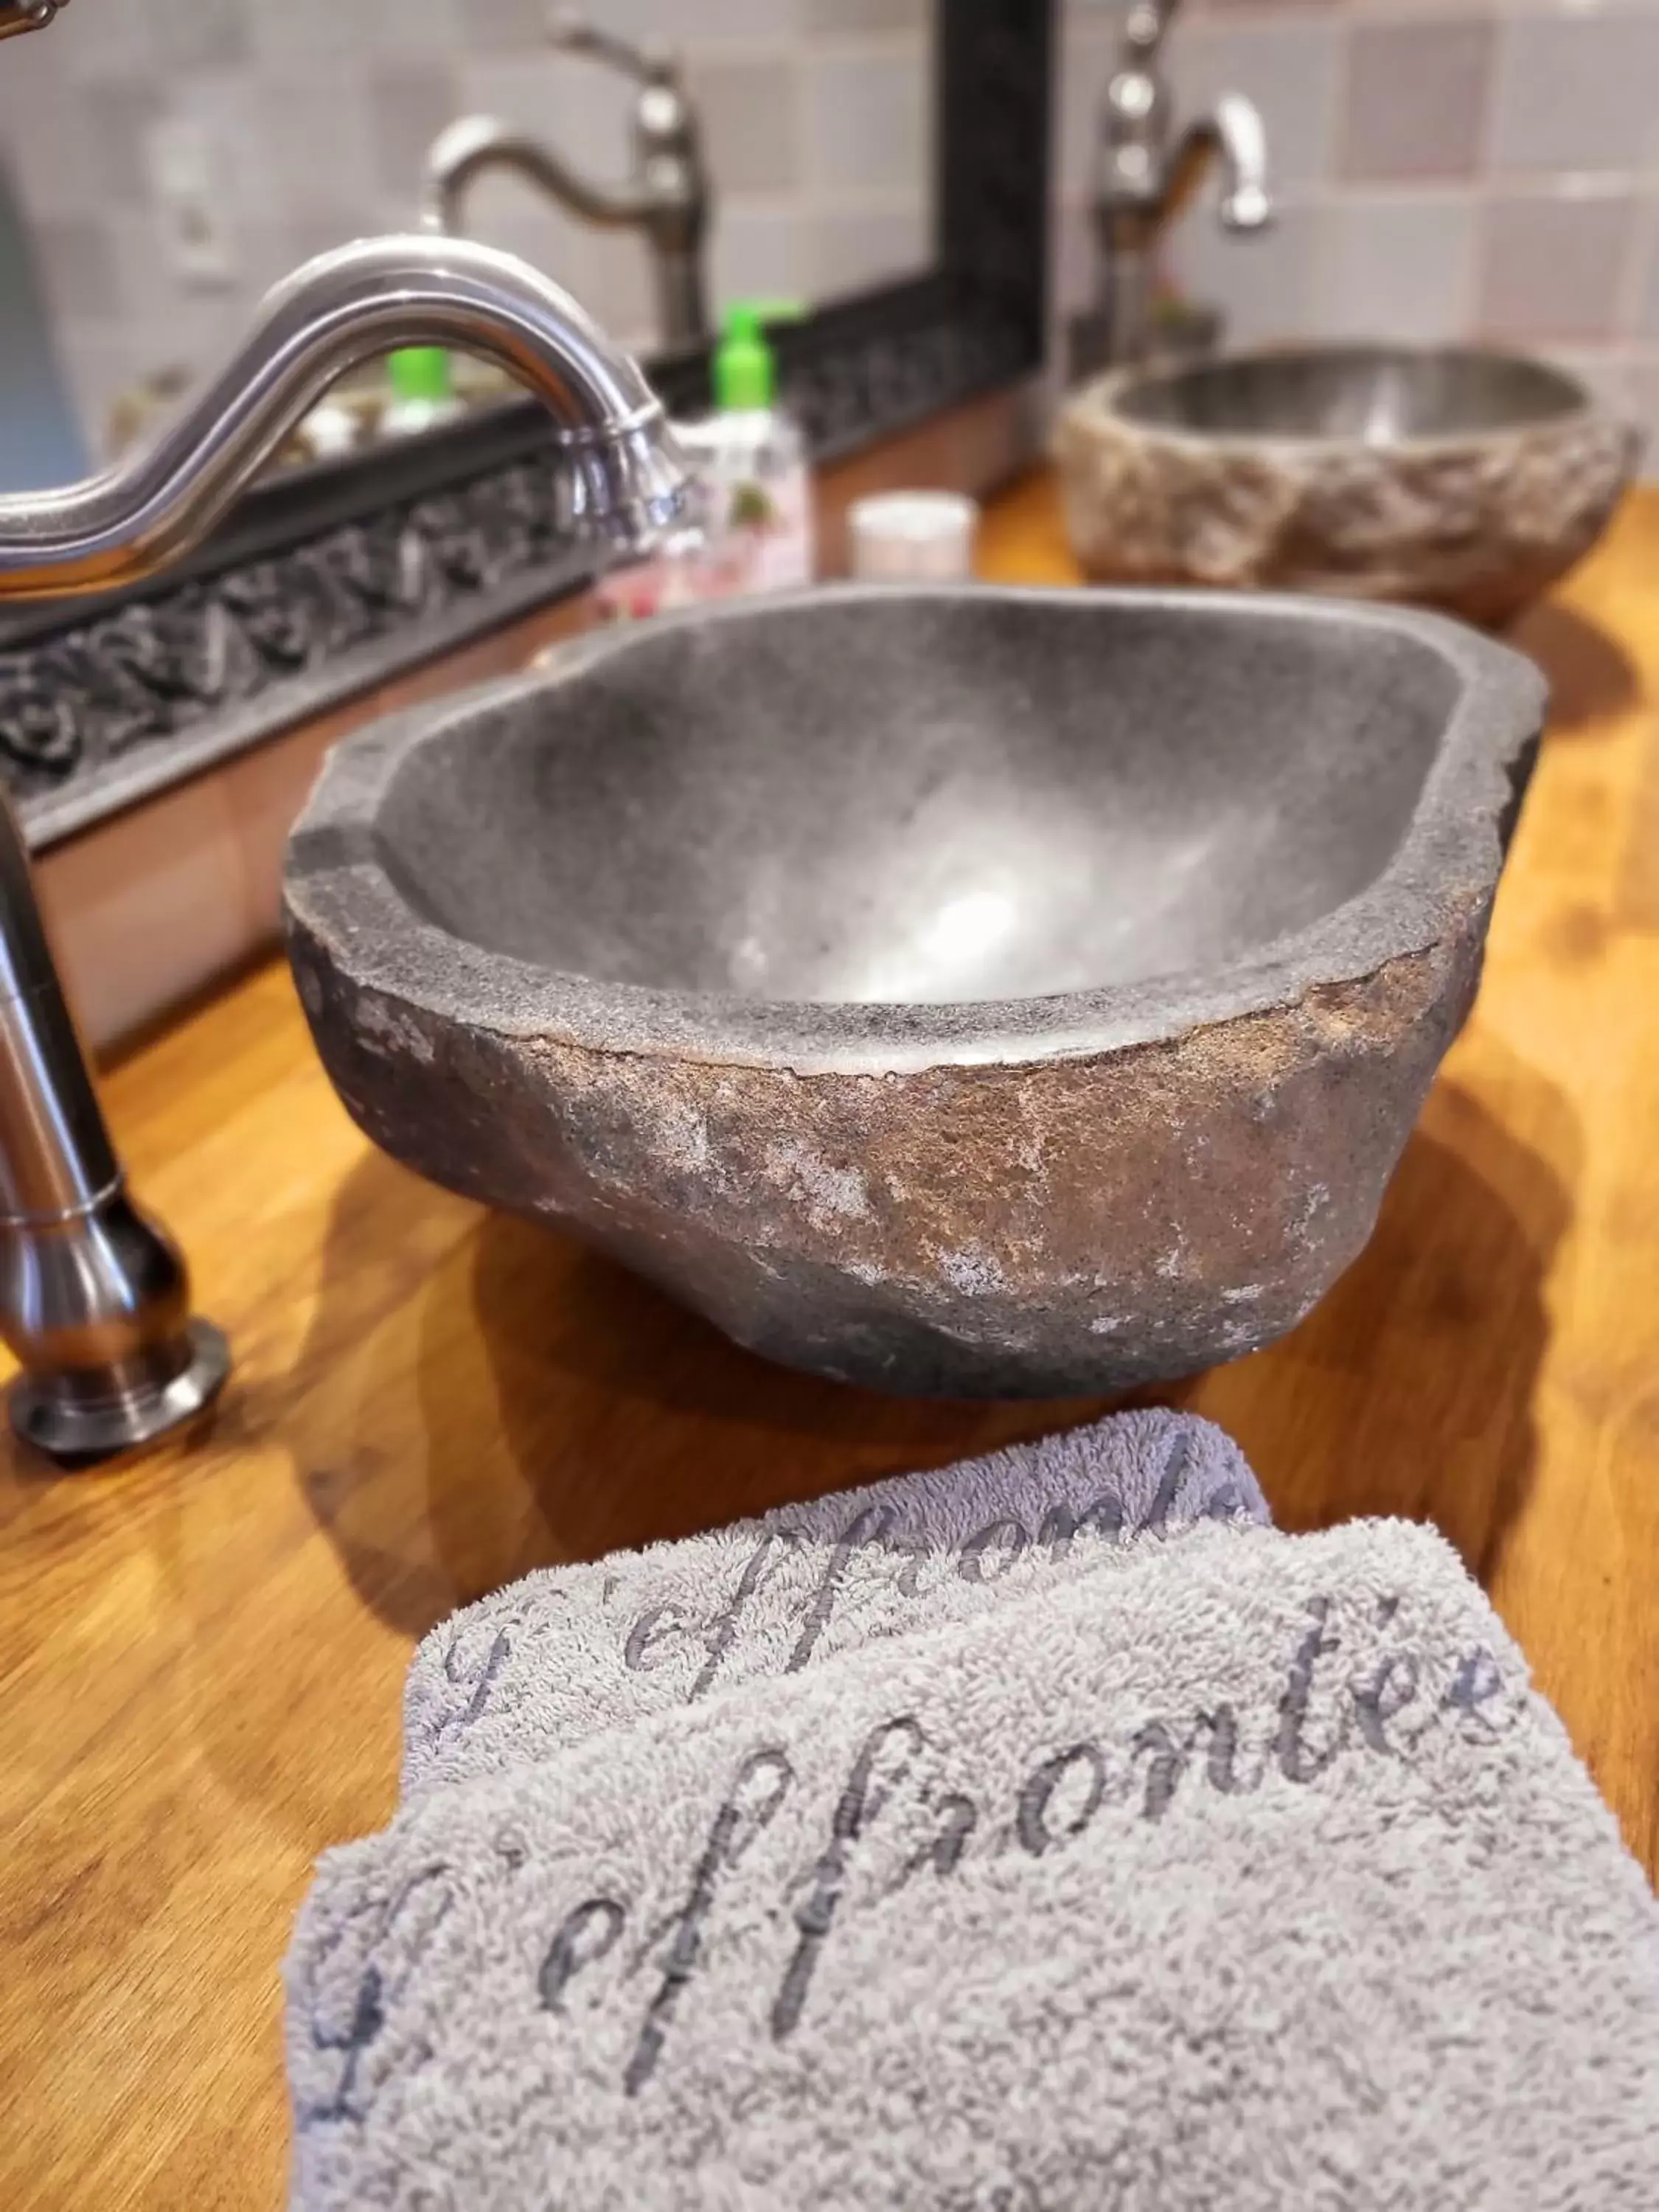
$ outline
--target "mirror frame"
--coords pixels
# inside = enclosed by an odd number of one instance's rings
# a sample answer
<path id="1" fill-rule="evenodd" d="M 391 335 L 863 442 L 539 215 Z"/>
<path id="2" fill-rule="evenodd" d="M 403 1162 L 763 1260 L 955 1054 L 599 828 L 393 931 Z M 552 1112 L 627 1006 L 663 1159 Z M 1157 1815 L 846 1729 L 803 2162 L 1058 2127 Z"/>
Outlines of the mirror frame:
<path id="1" fill-rule="evenodd" d="M 261 740 L 587 584 L 592 556 L 556 539 L 546 416 L 534 400 L 512 398 L 418 439 L 283 471 L 253 489 L 188 560 L 123 593 L 26 605 L 0 613 L 0 769 L 36 851 Z M 1040 370 L 1046 355 L 1054 0 L 934 0 L 934 263 L 921 274 L 827 303 L 777 335 L 784 390 L 819 464 L 842 459 Z M 694 413 L 708 404 L 707 348 L 647 361 L 651 379 L 672 413 Z"/>

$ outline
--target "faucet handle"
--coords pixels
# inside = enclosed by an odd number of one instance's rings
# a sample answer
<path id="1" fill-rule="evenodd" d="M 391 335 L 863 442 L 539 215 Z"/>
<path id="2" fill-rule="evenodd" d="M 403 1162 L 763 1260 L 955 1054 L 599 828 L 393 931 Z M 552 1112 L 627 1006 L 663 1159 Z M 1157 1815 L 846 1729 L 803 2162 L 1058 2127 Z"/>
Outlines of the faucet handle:
<path id="1" fill-rule="evenodd" d="M 13 0 L 11 4 L 0 4 L 0 39 L 48 27 L 68 0 Z"/>
<path id="2" fill-rule="evenodd" d="M 1142 70 L 1149 68 L 1158 54 L 1179 0 L 1133 0 L 1122 29 L 1123 51 L 1132 67 Z"/>
<path id="3" fill-rule="evenodd" d="M 655 40 L 639 46 L 597 27 L 574 7 L 561 6 L 553 9 L 548 21 L 548 36 L 556 48 L 602 62 L 646 86 L 674 82 L 678 77 L 678 59 L 672 48 Z"/>

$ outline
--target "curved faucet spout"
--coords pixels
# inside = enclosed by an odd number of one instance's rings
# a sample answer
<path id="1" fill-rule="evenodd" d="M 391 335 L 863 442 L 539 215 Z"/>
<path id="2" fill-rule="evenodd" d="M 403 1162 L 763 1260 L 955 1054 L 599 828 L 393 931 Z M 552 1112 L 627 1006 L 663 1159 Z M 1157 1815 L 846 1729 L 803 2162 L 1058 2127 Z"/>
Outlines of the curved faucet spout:
<path id="1" fill-rule="evenodd" d="M 496 168 L 516 173 L 592 225 L 611 228 L 644 224 L 657 204 L 651 192 L 636 186 L 601 187 L 581 176 L 552 148 L 488 115 L 462 117 L 442 130 L 428 151 L 423 180 L 422 222 L 427 228 L 449 233 L 459 230 L 465 197 L 477 177 Z"/>
<path id="2" fill-rule="evenodd" d="M 611 339 L 572 296 L 521 259 L 471 240 L 425 234 L 359 241 L 318 257 L 268 294 L 260 319 L 229 365 L 143 449 L 106 472 L 60 490 L 0 496 L 0 599 L 44 597 L 115 588 L 164 568 L 201 538 L 296 422 L 343 372 L 394 347 L 431 343 L 492 358 L 545 403 L 561 428 L 562 521 L 571 534 L 637 543 L 676 517 L 687 474 L 658 403 L 633 356 Z"/>
<path id="3" fill-rule="evenodd" d="M 1221 161 L 1224 174 L 1220 215 L 1225 228 L 1240 232 L 1259 231 L 1273 222 L 1273 208 L 1267 184 L 1267 157 L 1265 126 L 1255 104 L 1243 94 L 1228 93 L 1219 98 L 1212 114 L 1191 125 L 1182 135 L 1171 161 L 1166 204 L 1169 216 L 1177 216 L 1194 193 L 1212 158 Z"/>

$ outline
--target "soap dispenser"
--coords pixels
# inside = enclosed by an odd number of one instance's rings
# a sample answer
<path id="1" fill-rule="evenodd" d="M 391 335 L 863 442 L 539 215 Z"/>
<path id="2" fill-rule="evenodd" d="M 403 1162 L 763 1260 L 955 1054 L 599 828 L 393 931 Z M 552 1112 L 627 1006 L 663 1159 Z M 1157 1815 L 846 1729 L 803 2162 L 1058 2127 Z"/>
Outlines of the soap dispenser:
<path id="1" fill-rule="evenodd" d="M 726 590 L 763 591 L 806 585 L 814 574 L 814 527 L 811 479 L 805 440 L 798 422 L 778 402 L 776 359 L 766 333 L 767 323 L 799 315 L 796 307 L 741 301 L 727 308 L 712 362 L 715 414 L 692 431 L 689 441 L 707 494 L 711 556 L 724 574 Z"/>

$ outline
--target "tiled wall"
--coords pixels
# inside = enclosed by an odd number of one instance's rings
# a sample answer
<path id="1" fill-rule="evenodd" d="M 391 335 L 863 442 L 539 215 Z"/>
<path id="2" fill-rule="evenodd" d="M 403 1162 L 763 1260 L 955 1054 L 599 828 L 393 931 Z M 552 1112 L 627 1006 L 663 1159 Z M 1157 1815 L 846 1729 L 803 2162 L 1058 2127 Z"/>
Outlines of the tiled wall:
<path id="1" fill-rule="evenodd" d="M 413 217 L 422 155 L 435 131 L 460 113 L 483 110 L 556 140 L 574 162 L 615 177 L 625 167 L 628 94 L 614 74 L 550 50 L 544 34 L 548 0 L 80 0 L 50 31 L 0 49 L 0 152 L 36 237 L 63 356 L 85 417 L 99 422 L 113 392 L 166 363 L 200 364 L 223 350 L 264 286 L 312 251 L 369 230 L 405 227 Z M 590 0 L 589 17 L 626 36 L 667 38 L 687 55 L 722 204 L 711 254 L 715 299 L 749 293 L 819 298 L 922 264 L 931 232 L 931 0 Z M 470 228 L 546 265 L 622 335 L 649 336 L 651 306 L 645 249 L 632 234 L 598 233 L 567 222 L 510 179 L 482 181 L 468 210 Z M 199 121 L 222 177 L 236 267 L 231 282 L 205 289 L 180 283 L 163 252 L 148 151 L 156 124 L 179 114 Z"/>
<path id="2" fill-rule="evenodd" d="M 1187 0 L 1169 43 L 1171 73 L 1188 111 L 1229 87 L 1251 93 L 1266 115 L 1282 216 L 1265 239 L 1227 239 L 1202 207 L 1180 228 L 1171 262 L 1188 289 L 1226 307 L 1236 341 L 1298 334 L 1493 338 L 1562 356 L 1659 430 L 1659 0 Z M 88 421 L 135 375 L 222 352 L 266 283 L 322 244 L 408 220 L 422 149 L 444 120 L 481 107 L 556 138 L 575 161 L 614 173 L 623 161 L 626 94 L 611 76 L 547 48 L 544 0 L 80 0 L 53 30 L 0 49 L 0 149 L 37 240 L 62 353 Z M 826 295 L 921 264 L 930 224 L 930 0 L 592 0 L 597 18 L 623 33 L 668 37 L 686 51 L 705 113 L 723 208 L 712 252 L 714 291 Z M 477 191 L 473 227 L 550 266 L 622 332 L 645 335 L 651 314 L 645 257 L 637 240 L 568 224 L 509 179 Z M 1091 141 L 1125 0 L 1063 0 L 1058 257 L 1061 305 L 1081 306 L 1091 283 L 1085 207 Z M 222 175 L 236 272 L 216 289 L 182 284 L 163 253 L 146 149 L 156 124 L 180 113 L 200 122 Z"/>
<path id="3" fill-rule="evenodd" d="M 1266 118 L 1282 218 L 1266 238 L 1226 238 L 1206 206 L 1186 219 L 1170 258 L 1184 288 L 1225 307 L 1235 342 L 1299 335 L 1492 340 L 1562 357 L 1651 428 L 1649 468 L 1659 471 L 1659 0 L 1188 0 L 1168 45 L 1171 76 L 1188 111 L 1226 88 L 1250 94 Z M 1093 132 L 1114 51 L 1122 0 L 1065 0 L 1058 285 L 1062 308 L 1082 305 L 1091 283 L 1085 210 Z"/>

